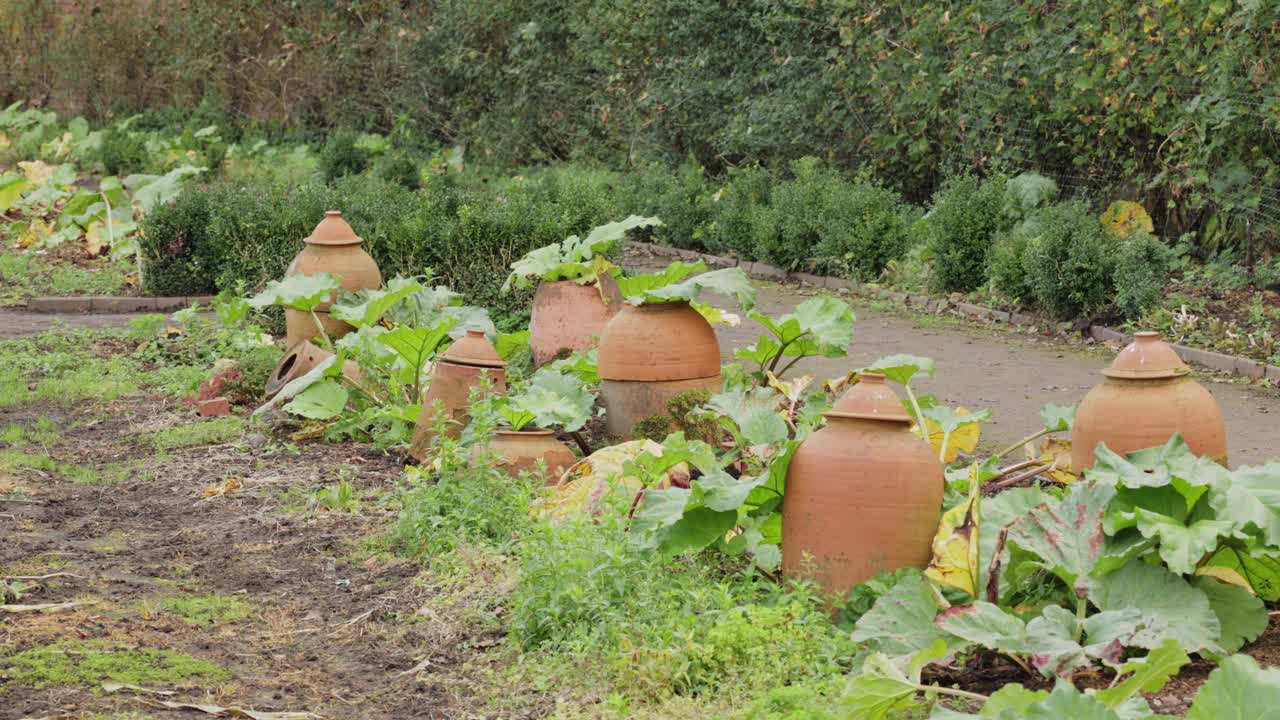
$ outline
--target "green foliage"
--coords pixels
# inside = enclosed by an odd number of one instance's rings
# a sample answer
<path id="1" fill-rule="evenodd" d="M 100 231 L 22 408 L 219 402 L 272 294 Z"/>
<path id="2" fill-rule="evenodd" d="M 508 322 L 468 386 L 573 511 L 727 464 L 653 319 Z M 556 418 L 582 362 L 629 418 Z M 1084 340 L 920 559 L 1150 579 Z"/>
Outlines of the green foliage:
<path id="1" fill-rule="evenodd" d="M 584 238 L 574 236 L 530 252 L 510 266 L 512 271 L 503 285 L 504 293 L 513 286 L 521 289 L 530 287 L 535 280 L 547 281 L 572 280 L 584 285 L 595 283 L 601 273 L 619 274 L 620 270 L 607 260 L 607 255 L 615 251 L 629 230 L 659 226 L 663 223 L 657 218 L 632 215 L 621 221 L 613 222 L 596 227 Z"/>
<path id="2" fill-rule="evenodd" d="M 0 677 L 6 685 L 21 687 L 45 687 L 57 685 L 86 685 L 97 688 L 103 681 L 148 687 L 172 687 L 193 681 L 216 682 L 231 679 L 231 673 L 217 665 L 169 650 L 144 648 L 131 649 L 117 646 L 106 640 L 63 641 L 22 651 L 0 661 Z"/>
<path id="3" fill-rule="evenodd" d="M 323 178 L 329 182 L 350 175 L 359 175 L 368 168 L 371 158 L 367 150 L 357 144 L 360 137 L 356 132 L 348 129 L 340 129 L 329 135 L 319 154 L 319 169 Z M 391 179 L 383 177 L 384 181 Z"/>
<path id="4" fill-rule="evenodd" d="M 1114 278 L 1116 292 L 1115 303 L 1120 312 L 1127 318 L 1136 319 L 1159 304 L 1164 294 L 1165 277 L 1168 271 L 1170 254 L 1168 248 L 1158 239 L 1148 233 L 1140 232 L 1131 235 L 1121 243 L 1115 267 Z"/>
<path id="5" fill-rule="evenodd" d="M 393 151 L 383 155 L 373 164 L 373 175 L 389 183 L 394 183 L 410 190 L 417 190 L 422 186 L 421 170 L 417 162 L 412 155 L 399 151 Z"/>
<path id="6" fill-rule="evenodd" d="M 224 417 L 195 422 L 161 430 L 150 435 L 150 443 L 159 451 L 189 447 L 224 443 L 239 437 L 243 427 L 243 420 L 235 417 Z"/>
<path id="7" fill-rule="evenodd" d="M 149 159 L 145 136 L 117 126 L 109 127 L 102 135 L 101 145 L 98 150 L 98 159 L 102 164 L 107 175 L 123 176 L 130 173 L 147 170 Z"/>
<path id="8" fill-rule="evenodd" d="M 952 177 L 934 197 L 930 211 L 926 216 L 928 245 L 933 255 L 933 273 L 931 277 L 934 289 L 945 292 L 967 292 L 978 288 L 987 281 L 989 255 L 995 236 L 1008 224 L 1003 215 L 1005 196 L 1005 179 L 1000 176 L 983 179 L 968 174 Z"/>
<path id="9" fill-rule="evenodd" d="M 211 593 L 200 595 L 188 595 L 165 598 L 158 605 L 164 611 L 174 615 L 186 622 L 195 625 L 212 626 L 242 619 L 250 616 L 256 611 L 252 604 L 240 596 L 217 593 Z"/>
<path id="10" fill-rule="evenodd" d="M 1114 272 L 1116 257 L 1116 242 L 1083 203 L 1073 202 L 1050 207 L 1039 214 L 1038 234 L 1027 242 L 1023 256 L 1023 272 L 1039 307 L 1058 320 L 1096 317 L 1107 309 L 1115 297 Z"/>

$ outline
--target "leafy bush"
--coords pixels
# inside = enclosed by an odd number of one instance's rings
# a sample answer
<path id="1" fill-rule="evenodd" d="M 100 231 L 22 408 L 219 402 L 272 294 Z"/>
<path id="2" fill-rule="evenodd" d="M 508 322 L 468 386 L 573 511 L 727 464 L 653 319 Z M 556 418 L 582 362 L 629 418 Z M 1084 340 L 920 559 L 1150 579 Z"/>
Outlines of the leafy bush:
<path id="1" fill-rule="evenodd" d="M 319 168 L 324 178 L 328 181 L 350 175 L 358 175 L 366 170 L 370 162 L 369 152 L 356 145 L 360 135 L 349 129 L 341 129 L 330 134 L 319 154 Z"/>
<path id="2" fill-rule="evenodd" d="M 98 159 L 103 164 L 106 174 L 122 176 L 146 170 L 148 166 L 148 153 L 144 136 L 115 126 L 109 128 L 103 133 L 101 145 L 98 151 Z"/>
<path id="3" fill-rule="evenodd" d="M 1096 317 L 1108 307 L 1114 297 L 1115 240 L 1082 202 L 1070 202 L 1050 207 L 1039 215 L 1040 232 L 1027 243 L 1023 258 L 1023 270 L 1029 282 L 1033 283 L 1033 293 L 1039 306 L 1053 317 L 1062 320 Z"/>
<path id="4" fill-rule="evenodd" d="M 374 163 L 373 174 L 377 177 L 389 183 L 394 183 L 411 190 L 417 190 L 421 185 L 420 167 L 410 154 L 402 152 L 390 152 L 383 155 Z"/>
<path id="5" fill-rule="evenodd" d="M 1040 233 L 1040 221 L 1036 215 L 1032 215 L 1009 231 L 1001 233 L 997 238 L 992 252 L 990 270 L 991 281 L 995 289 L 1003 295 L 1025 305 L 1029 305 L 1035 303 L 1035 276 L 1028 274 L 1025 268 L 1024 259 L 1028 245 Z"/>
<path id="6" fill-rule="evenodd" d="M 1138 318 L 1148 310 L 1158 305 L 1163 297 L 1165 276 L 1167 272 L 1169 260 L 1169 250 L 1161 241 L 1148 233 L 1139 231 L 1131 235 L 1121 243 L 1115 268 L 1114 279 L 1116 290 L 1116 306 L 1125 317 Z"/>
<path id="7" fill-rule="evenodd" d="M 946 182 L 942 190 L 934 196 L 932 208 L 927 216 L 927 242 L 933 254 L 933 272 L 931 277 L 935 289 L 944 292 L 967 292 L 978 288 L 986 282 L 989 256 L 994 237 L 1007 224 L 1003 216 L 1005 180 L 998 176 L 983 180 L 967 174 L 953 177 Z"/>
<path id="8" fill-rule="evenodd" d="M 143 286 L 146 291 L 156 296 L 176 296 L 210 294 L 216 290 L 216 276 L 222 261 L 221 255 L 209 238 L 211 203 L 216 194 L 205 190 L 190 189 L 178 195 L 174 203 L 156 208 L 145 217 L 142 226 L 141 246 L 144 260 Z"/>

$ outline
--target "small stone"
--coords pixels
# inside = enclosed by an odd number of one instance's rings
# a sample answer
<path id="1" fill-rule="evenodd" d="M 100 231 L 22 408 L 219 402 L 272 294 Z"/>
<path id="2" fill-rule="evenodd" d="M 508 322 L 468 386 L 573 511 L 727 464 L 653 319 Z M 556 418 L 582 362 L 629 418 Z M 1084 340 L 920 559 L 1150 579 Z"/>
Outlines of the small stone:
<path id="1" fill-rule="evenodd" d="M 230 415 L 230 405 L 228 400 L 225 396 L 206 400 L 202 400 L 197 403 L 198 412 L 201 417 L 218 417 Z"/>

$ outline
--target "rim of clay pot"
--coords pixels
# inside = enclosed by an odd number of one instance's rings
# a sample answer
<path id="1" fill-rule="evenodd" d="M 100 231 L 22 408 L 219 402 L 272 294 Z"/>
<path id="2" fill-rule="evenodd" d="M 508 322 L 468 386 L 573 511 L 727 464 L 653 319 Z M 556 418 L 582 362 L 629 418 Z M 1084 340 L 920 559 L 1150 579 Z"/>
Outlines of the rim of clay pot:
<path id="1" fill-rule="evenodd" d="M 343 219 L 341 211 L 331 210 L 325 212 L 325 217 L 315 227 L 310 235 L 304 239 L 304 243 L 312 245 L 334 246 L 353 245 L 363 243 L 362 238 L 356 235 L 352 227 Z"/>
<path id="2" fill-rule="evenodd" d="M 526 429 L 516 430 L 508 428 L 504 429 L 500 428 L 495 430 L 495 435 L 512 436 L 523 436 L 527 437 L 540 436 L 555 436 L 555 431 L 547 429 Z"/>
<path id="3" fill-rule="evenodd" d="M 271 397 L 278 393 L 289 381 L 288 375 L 295 366 L 303 353 L 307 351 L 309 346 L 315 350 L 321 350 L 307 340 L 300 340 L 289 347 L 273 371 L 266 388 L 266 396 Z"/>
<path id="4" fill-rule="evenodd" d="M 905 411 L 898 396 L 885 382 L 885 375 L 877 373 L 860 373 L 858 382 L 836 402 L 831 411 L 823 413 L 824 417 L 838 419 L 857 419 L 909 424 L 914 421 Z"/>
<path id="5" fill-rule="evenodd" d="M 1144 380 L 1176 378 L 1188 375 L 1191 371 L 1169 344 L 1163 341 L 1160 333 L 1152 331 L 1143 331 L 1135 333 L 1133 342 L 1120 351 L 1110 366 L 1101 372 L 1106 377 L 1116 379 Z"/>
<path id="6" fill-rule="evenodd" d="M 480 367 L 505 367 L 506 363 L 502 360 L 494 346 L 487 339 L 483 331 L 476 329 L 468 329 L 464 337 L 454 342 L 442 356 L 442 360 L 450 363 Z"/>

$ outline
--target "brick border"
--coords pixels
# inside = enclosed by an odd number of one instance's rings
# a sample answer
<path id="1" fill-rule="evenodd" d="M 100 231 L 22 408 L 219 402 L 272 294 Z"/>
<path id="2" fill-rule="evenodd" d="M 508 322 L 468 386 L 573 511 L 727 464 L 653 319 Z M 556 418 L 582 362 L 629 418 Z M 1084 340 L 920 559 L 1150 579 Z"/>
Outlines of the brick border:
<path id="1" fill-rule="evenodd" d="M 213 296 L 142 297 L 90 296 L 73 296 L 71 297 L 41 297 L 31 298 L 27 301 L 26 311 L 36 313 L 107 313 L 120 314 L 158 312 L 183 309 L 197 303 L 204 305 L 211 304 Z"/>
<path id="2" fill-rule="evenodd" d="M 902 293 L 848 279 L 797 272 L 791 273 L 766 263 L 700 253 L 695 251 L 630 241 L 626 245 L 662 256 L 704 261 L 713 268 L 740 267 L 753 278 L 808 285 L 833 290 L 845 290 L 861 296 L 884 299 L 900 304 L 922 308 L 930 312 L 949 310 L 966 317 L 1021 326 L 1036 325 L 1051 327 L 1062 333 L 1077 331 L 1099 342 L 1130 343 L 1132 338 L 1123 332 L 1100 325 L 1083 326 L 1068 322 L 1056 323 L 1021 312 L 998 310 L 965 302 Z M 1170 343 L 1175 352 L 1186 362 L 1198 365 L 1220 372 L 1256 380 L 1264 378 L 1280 384 L 1280 366 L 1273 366 L 1246 358 Z"/>

